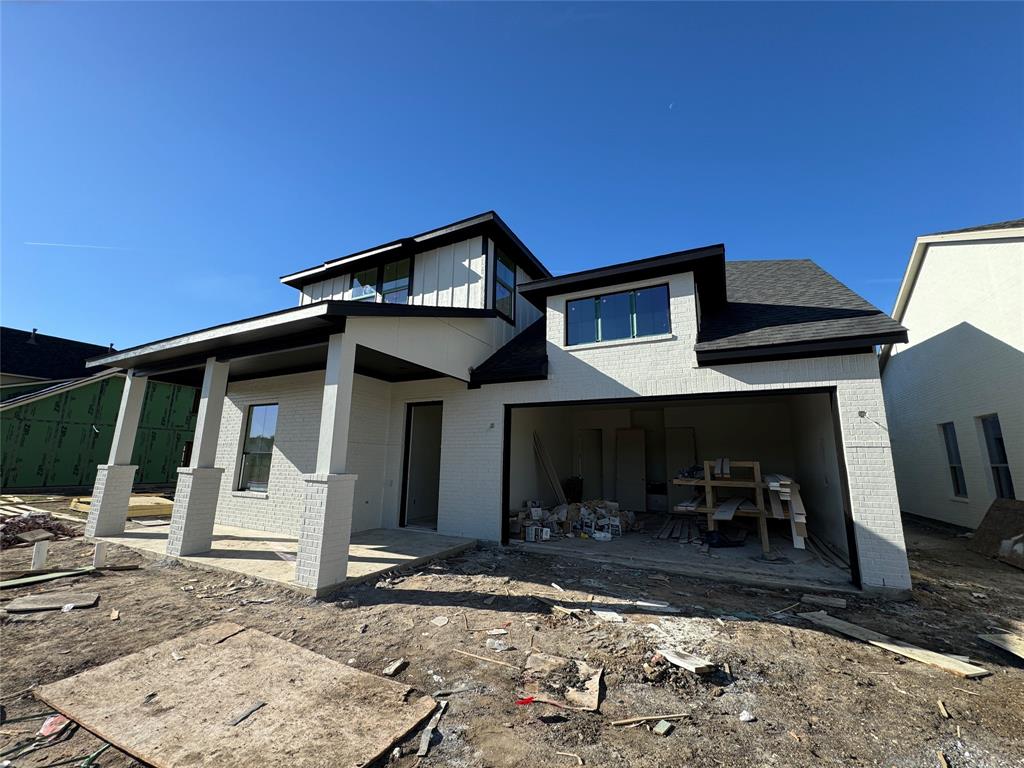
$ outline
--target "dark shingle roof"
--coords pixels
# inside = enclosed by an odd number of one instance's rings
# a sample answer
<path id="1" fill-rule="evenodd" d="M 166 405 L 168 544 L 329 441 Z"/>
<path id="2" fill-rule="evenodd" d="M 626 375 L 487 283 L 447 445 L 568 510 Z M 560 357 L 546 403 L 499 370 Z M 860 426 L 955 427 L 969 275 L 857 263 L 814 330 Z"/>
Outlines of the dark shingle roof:
<path id="1" fill-rule="evenodd" d="M 703 317 L 697 345 L 698 357 L 702 353 L 756 349 L 797 344 L 863 340 L 865 348 L 880 342 L 880 338 L 905 334 L 905 329 L 883 312 L 869 303 L 809 260 L 727 261 L 726 266 L 727 303 L 722 309 Z"/>
<path id="2" fill-rule="evenodd" d="M 546 378 L 548 362 L 546 348 L 546 319 L 541 317 L 475 368 L 471 375 L 470 385 L 474 387 L 484 384 L 518 381 L 526 381 Z"/>
<path id="3" fill-rule="evenodd" d="M 62 380 L 91 375 L 96 372 L 85 368 L 86 359 L 108 352 L 108 347 L 47 335 L 32 332 L 6 327 L 0 327 L 0 369 L 3 373 L 49 380 Z"/>
<path id="4" fill-rule="evenodd" d="M 1005 229 L 1018 228 L 1024 227 L 1024 218 L 964 228 L 933 233 L 931 235 L 937 235 L 956 234 L 979 231 L 985 231 Z"/>

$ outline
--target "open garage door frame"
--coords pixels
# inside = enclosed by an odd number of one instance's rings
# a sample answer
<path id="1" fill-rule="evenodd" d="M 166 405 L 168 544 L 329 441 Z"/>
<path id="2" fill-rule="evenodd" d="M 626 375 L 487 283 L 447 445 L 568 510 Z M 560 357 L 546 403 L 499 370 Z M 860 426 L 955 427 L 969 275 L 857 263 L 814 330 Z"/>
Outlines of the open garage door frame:
<path id="1" fill-rule="evenodd" d="M 835 387 L 806 387 L 747 391 L 711 392 L 695 394 L 546 402 L 504 404 L 502 465 L 501 528 L 501 544 L 508 545 L 510 536 L 509 527 L 510 493 L 511 481 L 512 413 L 517 409 L 615 405 L 623 406 L 733 398 L 744 399 L 811 394 L 828 394 L 833 425 L 834 443 L 839 471 L 840 487 L 847 543 L 851 581 L 857 588 L 861 588 L 861 577 L 845 455 Z"/>

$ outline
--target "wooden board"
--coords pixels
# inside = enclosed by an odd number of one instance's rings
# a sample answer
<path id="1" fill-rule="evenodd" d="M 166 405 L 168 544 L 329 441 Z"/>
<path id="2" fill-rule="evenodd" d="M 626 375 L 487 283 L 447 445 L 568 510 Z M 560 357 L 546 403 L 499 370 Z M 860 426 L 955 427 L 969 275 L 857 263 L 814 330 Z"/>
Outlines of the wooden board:
<path id="1" fill-rule="evenodd" d="M 798 613 L 800 617 L 848 636 L 864 641 L 888 651 L 941 669 L 964 678 L 975 678 L 987 676 L 992 673 L 980 667 L 957 660 L 947 655 L 924 649 L 894 638 L 831 616 L 824 611 Z"/>
<path id="2" fill-rule="evenodd" d="M 1024 638 L 1011 634 L 997 633 L 999 634 L 979 634 L 978 638 L 1024 660 Z"/>
<path id="3" fill-rule="evenodd" d="M 16 598 L 7 603 L 5 608 L 8 613 L 25 613 L 52 610 L 60 610 L 66 605 L 71 605 L 75 608 L 87 608 L 95 606 L 100 598 L 97 593 L 69 592 L 49 592 Z"/>
<path id="4" fill-rule="evenodd" d="M 662 648 L 658 648 L 657 652 L 671 664 L 697 674 L 704 674 L 712 671 L 716 668 L 713 663 L 703 658 L 684 651 Z"/>
<path id="5" fill-rule="evenodd" d="M 380 756 L 434 712 L 434 699 L 415 694 L 409 686 L 371 675 L 269 635 L 223 621 L 34 690 L 36 697 L 118 748 L 155 767 L 215 765 L 221 768 L 240 768 L 257 765 L 301 767 L 366 765 Z M 237 725 L 228 724 L 259 701 L 265 703 Z"/>

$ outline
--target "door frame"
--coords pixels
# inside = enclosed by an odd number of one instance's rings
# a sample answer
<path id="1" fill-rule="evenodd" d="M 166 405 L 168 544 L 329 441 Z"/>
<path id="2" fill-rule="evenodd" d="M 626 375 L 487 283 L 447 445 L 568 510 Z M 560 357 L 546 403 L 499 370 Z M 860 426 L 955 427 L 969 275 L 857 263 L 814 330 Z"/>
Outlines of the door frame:
<path id="1" fill-rule="evenodd" d="M 403 467 L 400 504 L 399 527 L 403 528 L 407 527 L 406 515 L 407 511 L 407 496 L 408 490 L 413 419 L 414 408 L 425 406 L 441 406 L 443 419 L 443 401 L 418 401 L 406 403 L 405 428 L 403 454 Z"/>

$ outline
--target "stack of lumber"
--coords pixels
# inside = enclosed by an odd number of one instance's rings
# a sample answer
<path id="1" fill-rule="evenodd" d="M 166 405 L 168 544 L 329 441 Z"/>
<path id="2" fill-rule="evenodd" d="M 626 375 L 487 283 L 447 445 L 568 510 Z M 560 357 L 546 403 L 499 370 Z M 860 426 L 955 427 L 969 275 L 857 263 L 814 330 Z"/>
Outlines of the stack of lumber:
<path id="1" fill-rule="evenodd" d="M 806 511 L 801 498 L 798 484 L 791 478 L 785 475 L 772 473 L 764 475 L 764 479 L 768 486 L 769 503 L 774 519 L 790 519 L 794 547 L 798 549 L 805 549 L 807 536 Z"/>
<path id="2" fill-rule="evenodd" d="M 159 496 L 131 495 L 129 500 L 128 517 L 170 517 L 173 507 L 173 501 L 169 499 Z M 92 497 L 77 497 L 70 503 L 70 509 L 80 512 L 89 513 L 91 505 Z"/>

